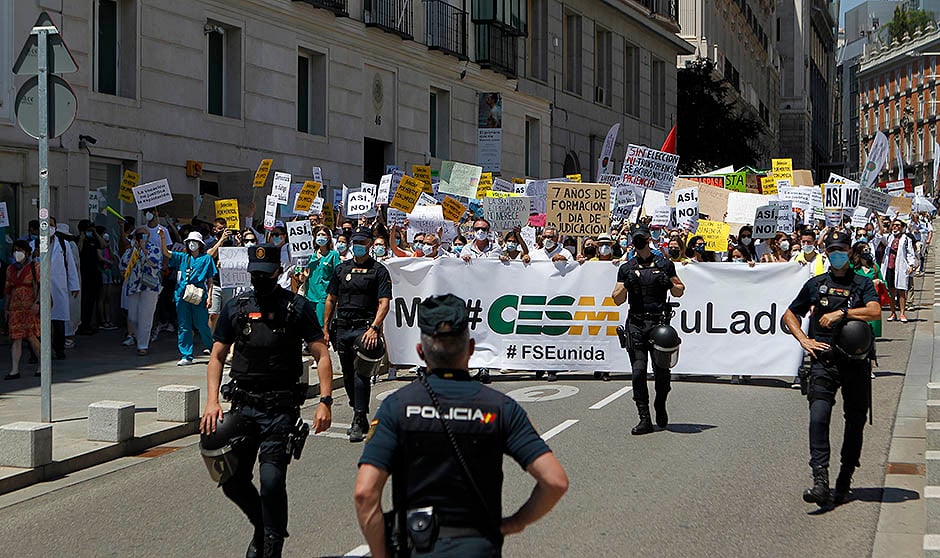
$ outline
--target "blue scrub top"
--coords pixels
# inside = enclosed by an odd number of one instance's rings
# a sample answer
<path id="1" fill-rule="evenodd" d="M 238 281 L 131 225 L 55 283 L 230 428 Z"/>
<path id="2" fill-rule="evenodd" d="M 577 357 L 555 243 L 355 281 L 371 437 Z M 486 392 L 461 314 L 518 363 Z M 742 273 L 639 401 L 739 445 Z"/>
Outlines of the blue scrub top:
<path id="1" fill-rule="evenodd" d="M 168 263 L 169 268 L 178 269 L 177 283 L 174 295 L 177 302 L 181 300 L 187 283 L 206 290 L 206 280 L 216 275 L 217 269 L 213 258 L 206 253 L 196 257 L 186 253 L 173 251 Z"/>

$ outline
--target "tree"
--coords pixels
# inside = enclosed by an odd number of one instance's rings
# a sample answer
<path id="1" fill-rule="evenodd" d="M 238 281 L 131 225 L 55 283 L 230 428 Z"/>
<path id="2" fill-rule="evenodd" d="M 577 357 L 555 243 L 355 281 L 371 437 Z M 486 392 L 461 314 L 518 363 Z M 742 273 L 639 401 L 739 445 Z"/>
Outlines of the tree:
<path id="1" fill-rule="evenodd" d="M 883 26 L 881 33 L 884 40 L 889 44 L 894 40 L 902 41 L 905 34 L 913 36 L 915 31 L 922 28 L 932 21 L 930 14 L 923 10 L 917 9 L 908 9 L 902 5 L 895 8 L 892 20 Z"/>
<path id="2" fill-rule="evenodd" d="M 732 87 L 726 80 L 716 77 L 715 64 L 711 59 L 699 58 L 689 62 L 677 72 L 677 119 L 678 153 L 680 157 L 679 172 L 685 174 L 694 174 L 729 165 L 738 167 L 746 165 L 758 167 L 762 155 L 756 147 L 760 136 L 766 132 L 764 124 L 743 107 L 742 102 L 734 95 Z"/>

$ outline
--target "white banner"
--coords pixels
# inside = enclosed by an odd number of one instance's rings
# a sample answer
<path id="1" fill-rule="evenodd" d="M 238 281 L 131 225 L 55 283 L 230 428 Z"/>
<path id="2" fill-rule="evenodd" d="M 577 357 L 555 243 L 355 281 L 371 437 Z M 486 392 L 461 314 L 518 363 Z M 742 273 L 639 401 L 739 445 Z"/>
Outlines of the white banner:
<path id="1" fill-rule="evenodd" d="M 616 143 L 616 139 L 619 132 L 620 123 L 616 123 L 611 126 L 606 136 L 600 156 L 598 160 L 597 182 L 601 182 L 601 175 L 608 173 L 611 166 L 611 159 Z"/>
<path id="2" fill-rule="evenodd" d="M 631 368 L 625 351 L 620 348 L 615 328 L 626 321 L 628 306 L 615 306 L 610 298 L 616 281 L 618 267 L 607 262 L 566 263 L 475 260 L 469 264 L 457 259 L 396 258 L 385 262 L 394 283 L 391 310 L 384 324 L 391 362 L 398 364 L 419 364 L 414 347 L 419 341 L 419 331 L 415 323 L 417 304 L 429 295 L 453 293 L 467 300 L 470 312 L 471 334 L 477 344 L 470 366 L 517 370 L 579 370 L 628 372 Z M 721 263 L 681 266 L 677 271 L 688 288 L 672 322 L 683 340 L 675 373 L 717 375 L 794 376 L 802 359 L 802 348 L 782 327 L 782 315 L 808 277 L 800 266 L 766 264 L 751 268 L 744 264 Z"/>
<path id="3" fill-rule="evenodd" d="M 863 167 L 859 181 L 862 188 L 870 188 L 874 186 L 877 180 L 879 173 L 886 162 L 888 150 L 888 138 L 879 130 L 876 134 Z"/>

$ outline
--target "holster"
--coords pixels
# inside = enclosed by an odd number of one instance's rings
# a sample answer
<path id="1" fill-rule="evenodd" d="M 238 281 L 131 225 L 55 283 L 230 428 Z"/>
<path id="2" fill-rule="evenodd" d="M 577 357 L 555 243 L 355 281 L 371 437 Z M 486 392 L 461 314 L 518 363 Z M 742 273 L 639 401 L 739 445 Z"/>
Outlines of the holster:
<path id="1" fill-rule="evenodd" d="M 407 539 L 404 535 L 401 523 L 399 520 L 399 513 L 395 510 L 390 510 L 383 514 L 384 529 L 387 554 L 392 558 L 407 558 L 411 554 Z"/>
<path id="2" fill-rule="evenodd" d="M 299 460 L 305 445 L 306 440 L 309 435 L 310 427 L 299 415 L 294 427 L 288 435 L 287 442 L 287 451 L 295 460 Z"/>
<path id="3" fill-rule="evenodd" d="M 622 349 L 629 351 L 632 349 L 632 341 L 631 337 L 629 333 L 624 327 L 625 326 L 619 325 L 616 329 L 619 340 L 620 345 Z"/>

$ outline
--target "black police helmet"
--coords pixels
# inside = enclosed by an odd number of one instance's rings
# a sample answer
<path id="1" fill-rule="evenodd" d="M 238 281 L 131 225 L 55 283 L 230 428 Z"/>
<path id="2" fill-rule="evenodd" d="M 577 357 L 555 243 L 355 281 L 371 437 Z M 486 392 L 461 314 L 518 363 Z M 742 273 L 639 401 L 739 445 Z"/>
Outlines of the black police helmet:
<path id="1" fill-rule="evenodd" d="M 369 359 L 375 360 L 380 359 L 384 356 L 385 348 L 382 338 L 378 337 L 374 346 L 370 349 L 365 347 L 361 336 L 354 342 L 354 350 L 359 354 Z"/>
<path id="2" fill-rule="evenodd" d="M 675 329 L 668 325 L 662 324 L 650 330 L 649 339 L 655 348 L 668 351 L 679 347 L 681 341 Z"/>
<path id="3" fill-rule="evenodd" d="M 217 427 L 216 431 L 210 434 L 201 434 L 200 439 L 200 448 L 204 450 L 219 450 L 230 444 L 236 442 L 244 436 L 244 422 L 240 413 L 234 413 L 230 412 L 225 414 L 222 419 L 217 422 Z"/>
<path id="4" fill-rule="evenodd" d="M 860 320 L 849 320 L 842 327 L 835 340 L 835 344 L 850 357 L 864 357 L 868 354 L 874 339 L 872 328 L 868 323 Z"/>

